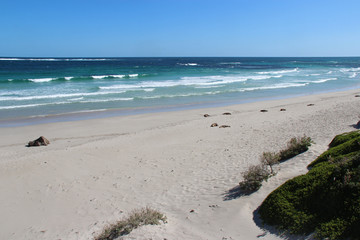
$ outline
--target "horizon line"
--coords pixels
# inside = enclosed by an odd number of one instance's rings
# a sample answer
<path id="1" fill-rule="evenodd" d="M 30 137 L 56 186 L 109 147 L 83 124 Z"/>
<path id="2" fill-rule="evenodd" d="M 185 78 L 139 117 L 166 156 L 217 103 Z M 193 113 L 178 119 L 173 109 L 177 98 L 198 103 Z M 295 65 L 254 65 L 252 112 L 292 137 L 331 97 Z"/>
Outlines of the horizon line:
<path id="1" fill-rule="evenodd" d="M 36 59 L 47 58 L 45 59 L 54 58 L 59 58 L 57 59 L 66 58 L 71 58 L 75 59 L 86 58 L 92 59 L 101 58 L 355 58 L 360 57 L 360 55 L 358 56 L 90 56 L 92 57 L 87 56 L 83 56 L 71 57 L 67 56 L 59 57 L 49 56 L 45 57 L 41 56 L 25 56 L 27 57 L 21 56 L 0 56 L 0 60 L 2 58 L 7 58 L 11 59 L 12 58 L 16 59 L 17 58 L 22 59 L 20 58 L 27 59 Z"/>

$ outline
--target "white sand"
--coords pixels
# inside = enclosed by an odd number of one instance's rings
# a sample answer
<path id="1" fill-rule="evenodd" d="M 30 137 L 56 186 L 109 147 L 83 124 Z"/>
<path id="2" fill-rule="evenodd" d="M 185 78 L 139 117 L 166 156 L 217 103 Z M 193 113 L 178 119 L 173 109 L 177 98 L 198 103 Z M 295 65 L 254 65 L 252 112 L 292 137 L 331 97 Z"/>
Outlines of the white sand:
<path id="1" fill-rule="evenodd" d="M 360 114 L 360 98 L 353 97 L 359 90 L 333 93 L 281 100 L 251 103 L 226 107 L 129 116 L 1 129 L 0 152 L 0 239 L 91 239 L 107 224 L 126 216 L 128 212 L 135 208 L 150 206 L 164 212 L 169 222 L 158 226 L 145 226 L 134 231 L 123 239 L 247 239 L 281 239 L 276 235 L 265 232 L 253 221 L 253 213 L 269 193 L 289 178 L 307 172 L 306 166 L 326 149 L 327 145 L 336 134 L 353 130 L 352 124 L 356 124 Z M 264 184 L 259 191 L 251 195 L 224 201 L 227 191 L 236 186 L 241 179 L 241 173 L 251 164 L 257 164 L 263 151 L 279 151 L 291 137 L 308 135 L 316 142 L 309 151 L 280 165 L 280 173 Z M 42 135 L 48 138 L 52 144 L 46 147 L 26 148 L 25 143 Z M 209 127 L 213 122 L 232 126 L 224 129 Z M 223 116 L 222 112 L 231 112 L 232 116 Z M 267 113 L 261 113 L 260 109 L 268 109 Z M 202 116 L 206 113 L 211 114 L 207 119 Z M 287 108 L 281 113 L 280 108 Z M 315 106 L 307 106 L 311 102 Z"/>

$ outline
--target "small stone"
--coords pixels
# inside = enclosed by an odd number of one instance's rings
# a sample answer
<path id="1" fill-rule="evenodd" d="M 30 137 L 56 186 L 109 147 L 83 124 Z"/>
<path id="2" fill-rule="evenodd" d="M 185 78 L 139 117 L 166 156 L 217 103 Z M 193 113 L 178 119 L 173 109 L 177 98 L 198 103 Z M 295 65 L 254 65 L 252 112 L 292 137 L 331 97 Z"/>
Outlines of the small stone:
<path id="1" fill-rule="evenodd" d="M 230 112 L 226 112 L 221 115 L 231 115 L 231 113 Z"/>
<path id="2" fill-rule="evenodd" d="M 306 106 L 314 106 L 316 104 L 309 104 Z"/>
<path id="3" fill-rule="evenodd" d="M 204 114 L 204 117 L 210 117 L 210 115 L 208 114 Z"/>
<path id="4" fill-rule="evenodd" d="M 285 111 L 287 110 L 283 108 L 281 109 L 279 110 L 281 111 Z"/>
<path id="5" fill-rule="evenodd" d="M 260 110 L 260 112 L 268 112 L 268 110 L 262 109 L 264 110 Z"/>
<path id="6" fill-rule="evenodd" d="M 219 128 L 229 128 L 231 126 L 227 125 L 223 125 L 219 126 Z"/>
<path id="7" fill-rule="evenodd" d="M 360 95 L 355 95 L 355 97 L 360 97 Z"/>
<path id="8" fill-rule="evenodd" d="M 213 125 L 212 123 L 210 127 L 217 127 L 219 125 L 217 123 L 213 123 Z"/>
<path id="9" fill-rule="evenodd" d="M 190 209 L 190 213 L 194 213 L 196 211 L 192 209 L 191 211 Z"/>

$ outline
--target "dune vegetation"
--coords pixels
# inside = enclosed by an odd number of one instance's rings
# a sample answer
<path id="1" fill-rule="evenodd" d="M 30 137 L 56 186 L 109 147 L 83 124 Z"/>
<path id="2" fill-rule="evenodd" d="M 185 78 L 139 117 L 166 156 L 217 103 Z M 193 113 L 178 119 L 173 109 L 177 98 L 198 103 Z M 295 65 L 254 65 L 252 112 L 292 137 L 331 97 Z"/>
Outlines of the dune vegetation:
<path id="1" fill-rule="evenodd" d="M 158 225 L 162 222 L 166 223 L 166 218 L 163 214 L 156 210 L 147 207 L 140 209 L 136 209 L 131 212 L 128 217 L 115 223 L 104 228 L 102 232 L 94 239 L 97 240 L 112 240 L 124 235 L 128 234 L 133 230 L 139 227 L 146 225 Z"/>
<path id="2" fill-rule="evenodd" d="M 251 193 L 256 191 L 261 188 L 262 182 L 275 175 L 276 171 L 274 170 L 273 166 L 285 161 L 302 153 L 308 150 L 309 146 L 313 143 L 310 137 L 302 136 L 304 137 L 294 137 L 287 143 L 287 147 L 283 149 L 277 153 L 273 152 L 264 152 L 260 159 L 260 164 L 250 166 L 246 171 L 242 173 L 243 180 L 239 183 L 240 187 L 243 191 L 247 193 Z"/>
<path id="3" fill-rule="evenodd" d="M 321 155 L 309 165 L 310 170 L 307 174 L 296 177 L 288 181 L 271 193 L 264 201 L 259 209 L 260 216 L 264 223 L 269 225 L 273 225 L 280 229 L 293 234 L 306 234 L 315 233 L 314 236 L 319 239 L 357 239 L 360 235 L 360 131 L 355 131 L 336 136 L 329 145 L 329 149 Z"/>

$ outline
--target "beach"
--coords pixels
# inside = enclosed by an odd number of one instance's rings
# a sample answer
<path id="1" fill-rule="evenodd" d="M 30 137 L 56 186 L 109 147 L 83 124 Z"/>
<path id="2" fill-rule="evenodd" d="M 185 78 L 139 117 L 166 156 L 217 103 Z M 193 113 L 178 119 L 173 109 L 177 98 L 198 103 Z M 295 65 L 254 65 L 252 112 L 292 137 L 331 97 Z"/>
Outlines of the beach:
<path id="1" fill-rule="evenodd" d="M 281 239 L 280 235 L 262 229 L 255 211 L 268 194 L 290 178 L 307 172 L 307 165 L 322 153 L 335 135 L 354 130 L 353 125 L 359 121 L 360 107 L 359 88 L 347 91 L 327 93 L 274 100 L 262 101 L 212 108 L 202 108 L 178 111 L 160 112 L 76 121 L 58 122 L 18 127 L 1 128 L 0 153 L 0 188 L 2 193 L 0 199 L 0 239 L 92 239 L 106 226 L 124 217 L 134 209 L 148 206 L 157 209 L 166 215 L 168 223 L 155 226 L 145 226 L 133 231 L 122 239 Z M 259 191 L 247 196 L 239 196 L 230 191 L 242 180 L 241 174 L 252 164 L 258 164 L 260 156 L 265 151 L 280 151 L 292 137 L 300 137 L 305 135 L 311 137 L 314 143 L 308 151 L 281 164 L 278 174 L 265 182 Z M 50 145 L 39 147 L 25 147 L 28 142 L 44 135 L 50 141 Z M 231 126 L 226 128 L 210 127 L 213 123 Z"/>

